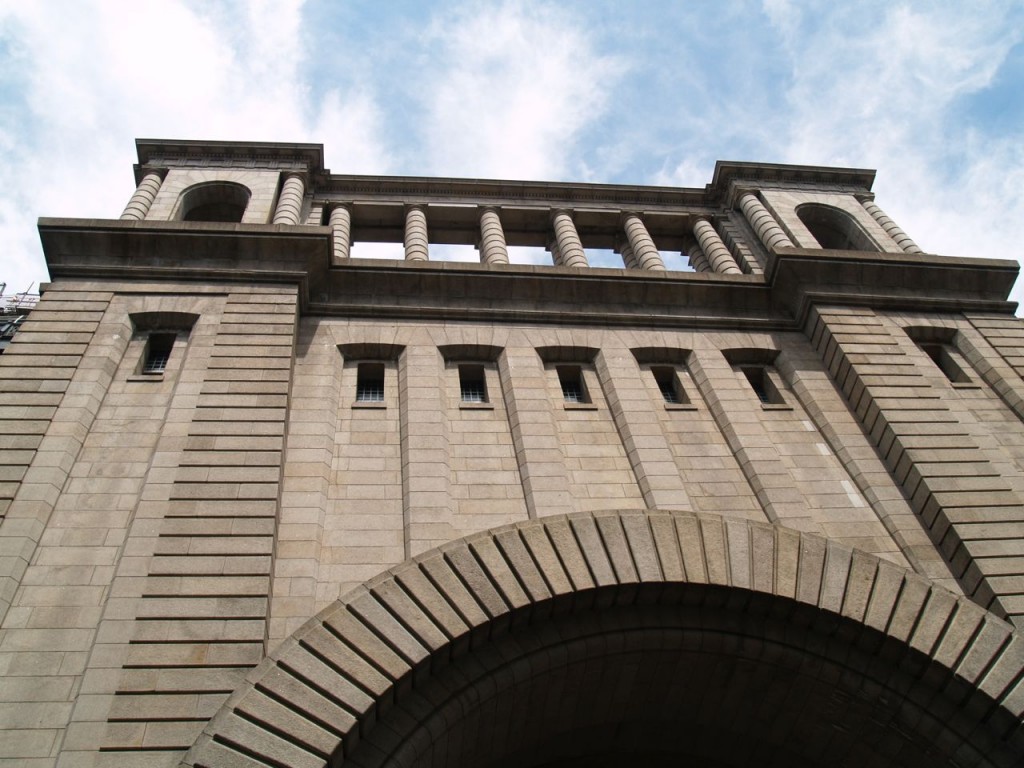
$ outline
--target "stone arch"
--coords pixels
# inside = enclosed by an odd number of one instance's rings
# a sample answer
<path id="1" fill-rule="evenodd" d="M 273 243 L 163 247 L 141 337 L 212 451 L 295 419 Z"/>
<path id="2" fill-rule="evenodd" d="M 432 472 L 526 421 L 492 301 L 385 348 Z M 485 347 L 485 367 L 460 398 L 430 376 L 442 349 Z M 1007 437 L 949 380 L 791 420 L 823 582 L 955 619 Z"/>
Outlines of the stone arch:
<path id="1" fill-rule="evenodd" d="M 185 221 L 237 223 L 242 221 L 251 196 L 251 190 L 243 184 L 225 181 L 211 181 L 193 185 L 182 192 L 176 218 Z"/>
<path id="2" fill-rule="evenodd" d="M 473 749 L 502 749 L 488 765 L 583 765 L 561 746 L 604 740 L 612 731 L 651 747 L 642 764 L 679 764 L 667 741 L 685 738 L 689 757 L 713 766 L 745 765 L 737 750 L 758 743 L 759 712 L 796 711 L 784 725 L 791 730 L 810 722 L 809 743 L 834 745 L 827 763 L 813 759 L 801 740 L 783 741 L 764 765 L 863 765 L 866 747 L 888 764 L 1017 766 L 1024 751 L 1024 638 L 996 616 L 891 563 L 813 535 L 779 527 L 705 514 L 623 511 L 550 517 L 484 532 L 433 550 L 383 573 L 310 620 L 259 666 L 213 718 L 181 764 L 186 766 L 475 765 Z M 629 713 L 637 690 L 644 715 L 611 730 L 589 715 L 561 733 L 525 727 L 559 719 L 559 703 L 584 702 L 587 713 Z M 650 710 L 646 691 L 701 692 L 701 696 L 675 696 L 666 710 Z M 516 739 L 481 741 L 481 723 L 510 723 Z M 623 765 L 615 751 L 586 755 L 587 765 Z M 532 698 L 543 685 L 559 688 L 544 702 Z M 619 676 L 594 688 L 607 667 Z M 693 678 L 679 679 L 679 669 L 695 670 Z"/>
<path id="3" fill-rule="evenodd" d="M 879 251 L 878 247 L 850 214 L 837 207 L 816 203 L 800 204 L 796 209 L 797 216 L 821 247 L 825 249 L 864 251 Z"/>

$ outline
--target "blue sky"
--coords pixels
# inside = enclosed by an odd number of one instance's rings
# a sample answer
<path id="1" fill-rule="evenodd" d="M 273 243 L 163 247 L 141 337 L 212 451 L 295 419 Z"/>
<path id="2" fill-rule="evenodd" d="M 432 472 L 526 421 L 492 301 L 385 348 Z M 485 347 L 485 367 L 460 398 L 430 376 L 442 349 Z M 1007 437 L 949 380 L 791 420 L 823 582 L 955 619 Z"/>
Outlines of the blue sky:
<path id="1" fill-rule="evenodd" d="M 876 201 L 929 253 L 1021 259 L 1024 255 L 1024 2 L 855 2 L 620 0 L 453 2 L 394 0 L 220 2 L 88 0 L 33 2 L 0 0 L 0 280 L 16 291 L 47 278 L 35 229 L 37 216 L 117 218 L 132 191 L 135 137 L 323 142 L 327 164 L 334 172 L 513 178 L 701 186 L 709 181 L 717 158 L 877 168 Z"/>

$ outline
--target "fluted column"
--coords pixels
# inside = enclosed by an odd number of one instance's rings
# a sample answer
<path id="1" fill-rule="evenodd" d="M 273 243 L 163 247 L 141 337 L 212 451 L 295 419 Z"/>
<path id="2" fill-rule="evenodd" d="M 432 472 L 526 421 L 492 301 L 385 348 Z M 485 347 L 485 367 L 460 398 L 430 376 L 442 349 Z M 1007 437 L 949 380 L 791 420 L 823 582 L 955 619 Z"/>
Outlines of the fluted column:
<path id="1" fill-rule="evenodd" d="M 162 184 L 162 174 L 156 171 L 149 171 L 139 184 L 135 192 L 126 206 L 120 218 L 124 220 L 144 220 Z"/>
<path id="2" fill-rule="evenodd" d="M 698 272 L 707 272 L 712 270 L 703 251 L 700 246 L 699 242 L 695 240 L 688 245 L 686 251 L 691 267 Z"/>
<path id="3" fill-rule="evenodd" d="M 563 266 L 581 268 L 589 266 L 582 244 L 570 214 L 564 210 L 556 210 L 553 215 L 552 219 L 555 238 L 557 244 L 559 263 Z"/>
<path id="4" fill-rule="evenodd" d="M 420 205 L 410 205 L 406 211 L 406 217 L 404 239 L 405 257 L 406 261 L 427 261 L 429 257 L 429 251 L 426 214 Z"/>
<path id="5" fill-rule="evenodd" d="M 698 219 L 694 225 L 693 231 L 699 242 L 708 263 L 714 272 L 724 274 L 742 274 L 741 270 L 727 247 L 711 224 L 706 219 Z"/>
<path id="6" fill-rule="evenodd" d="M 861 203 L 865 209 L 905 253 L 923 253 L 922 249 L 887 215 L 873 201 L 867 200 Z"/>
<path id="7" fill-rule="evenodd" d="M 332 231 L 332 263 L 336 264 L 346 260 L 350 257 L 351 249 L 351 212 L 348 206 L 340 205 L 331 209 L 329 220 L 329 225 Z"/>
<path id="8" fill-rule="evenodd" d="M 624 230 L 637 265 L 640 269 L 656 271 L 665 271 L 664 263 L 658 250 L 652 238 L 640 218 L 634 214 L 627 214 L 623 222 Z"/>
<path id="9" fill-rule="evenodd" d="M 291 174 L 285 179 L 274 216 L 272 224 L 282 224 L 295 225 L 299 224 L 305 188 L 302 177 L 297 174 Z"/>
<path id="10" fill-rule="evenodd" d="M 740 208 L 762 242 L 770 252 L 779 247 L 794 247 L 793 243 L 778 224 L 774 217 L 760 201 L 754 193 L 744 193 L 739 200 Z"/>
<path id="11" fill-rule="evenodd" d="M 480 220 L 481 232 L 480 251 L 482 264 L 508 264 L 509 260 L 506 242 L 499 214 L 495 208 L 488 207 L 483 209 Z"/>

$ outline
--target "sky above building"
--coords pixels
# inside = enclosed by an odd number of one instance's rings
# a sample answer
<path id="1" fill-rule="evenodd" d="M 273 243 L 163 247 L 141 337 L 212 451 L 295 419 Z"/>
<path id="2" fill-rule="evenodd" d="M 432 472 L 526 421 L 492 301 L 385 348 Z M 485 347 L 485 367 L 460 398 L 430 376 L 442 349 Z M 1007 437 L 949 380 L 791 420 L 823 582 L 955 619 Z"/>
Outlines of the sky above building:
<path id="1" fill-rule="evenodd" d="M 876 201 L 927 253 L 1024 259 L 1024 3 L 1014 0 L 859 1 L 539 0 L 425 2 L 421 0 L 268 0 L 245 2 L 150 0 L 0 0 L 0 278 L 9 293 L 48 279 L 34 222 L 39 216 L 117 218 L 133 191 L 134 138 L 323 142 L 327 166 L 336 173 L 456 176 L 704 187 L 718 159 L 877 168 Z M 1011 298 L 1024 298 L 1021 284 Z"/>

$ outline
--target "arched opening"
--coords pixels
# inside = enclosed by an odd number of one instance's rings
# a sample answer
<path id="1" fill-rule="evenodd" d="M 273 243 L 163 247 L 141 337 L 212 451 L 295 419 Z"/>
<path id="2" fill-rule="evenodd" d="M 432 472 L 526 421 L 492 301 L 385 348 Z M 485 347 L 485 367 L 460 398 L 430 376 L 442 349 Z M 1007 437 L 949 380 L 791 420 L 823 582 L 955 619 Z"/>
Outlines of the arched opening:
<path id="1" fill-rule="evenodd" d="M 714 515 L 624 511 L 545 518 L 478 534 L 417 557 L 373 579 L 308 622 L 247 678 L 189 751 L 182 766 L 254 765 L 464 768 L 573 768 L 585 766 L 750 766 L 982 766 L 1004 768 L 1020 765 L 1024 744 L 1018 689 L 1024 676 L 1019 637 L 1006 622 L 896 566 L 808 534 Z"/>
<path id="2" fill-rule="evenodd" d="M 251 194 L 249 189 L 243 185 L 231 182 L 210 182 L 191 187 L 183 193 L 180 208 L 180 219 L 184 221 L 237 223 L 241 222 L 248 204 Z"/>
<path id="3" fill-rule="evenodd" d="M 995 707 L 982 696 L 972 697 L 949 673 L 925 682 L 921 678 L 931 664 L 927 656 L 847 619 L 825 616 L 815 607 L 703 584 L 667 588 L 642 585 L 633 589 L 605 588 L 578 597 L 573 606 L 542 617 L 513 616 L 509 626 L 454 660 L 432 660 L 431 673 L 381 718 L 387 727 L 369 729 L 355 747 L 335 751 L 328 763 L 373 768 L 414 765 L 420 768 L 581 768 L 709 766 L 719 768 L 762 766 L 821 768 L 898 765 L 902 768 L 953 767 L 970 755 L 971 765 L 1013 765 L 1012 751 L 995 749 L 974 731 L 976 724 L 961 699 L 984 711 Z"/>
<path id="4" fill-rule="evenodd" d="M 801 221 L 823 249 L 866 251 L 879 251 L 877 247 L 850 214 L 838 208 L 820 204 L 805 204 L 797 207 L 796 212 Z"/>

